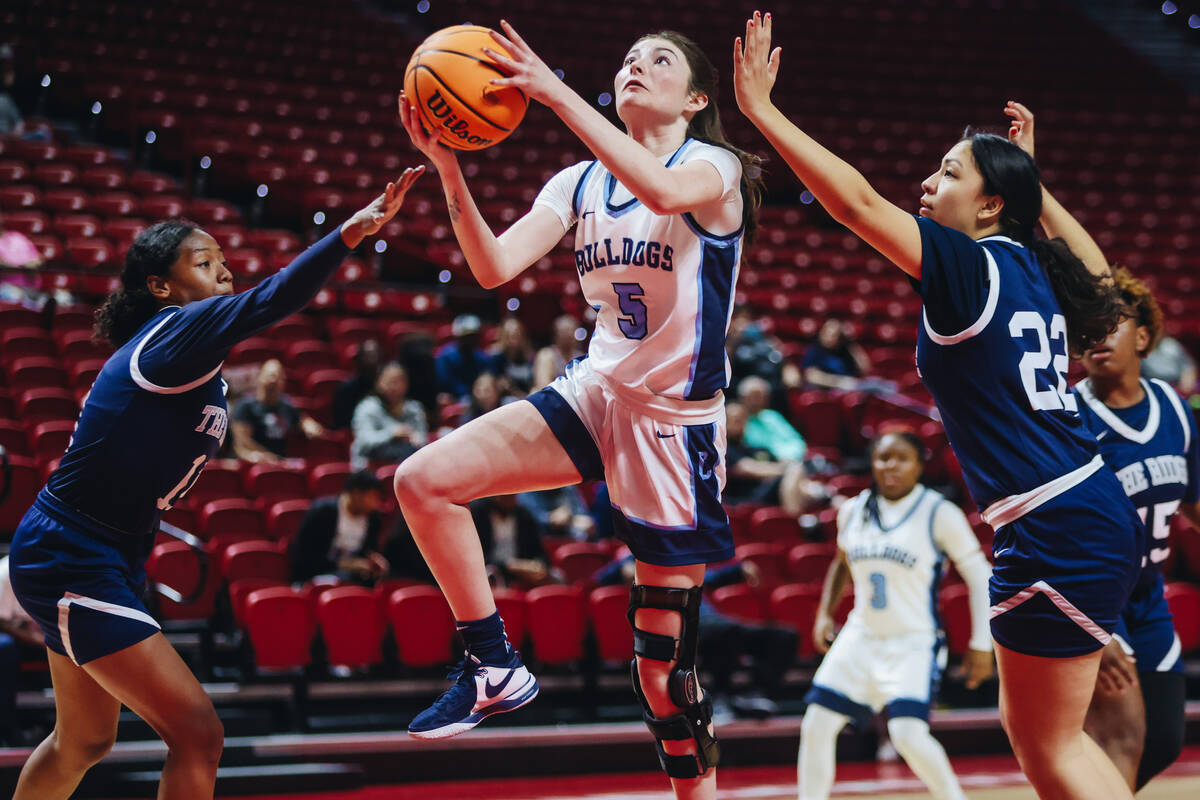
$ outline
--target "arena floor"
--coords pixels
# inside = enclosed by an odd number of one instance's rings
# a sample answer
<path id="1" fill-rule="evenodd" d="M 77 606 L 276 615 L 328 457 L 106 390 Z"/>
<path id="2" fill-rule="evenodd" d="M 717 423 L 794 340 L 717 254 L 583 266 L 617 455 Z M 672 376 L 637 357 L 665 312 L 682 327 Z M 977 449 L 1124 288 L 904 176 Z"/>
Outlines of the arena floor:
<path id="1" fill-rule="evenodd" d="M 434 798 L 441 800 L 669 800 L 671 795 L 662 775 L 653 773 L 568 776 L 564 777 L 429 783 L 381 786 L 347 792 L 296 795 L 242 796 L 226 800 L 412 800 Z M 928 796 L 919 780 L 901 763 L 875 764 L 853 763 L 840 765 L 833 795 L 840 800 L 903 800 Z M 1035 795 L 1010 756 L 986 756 L 953 758 L 955 768 L 969 800 L 1034 800 Z M 784 767 L 726 769 L 721 772 L 719 796 L 722 800 L 794 800 L 796 795 L 794 770 Z M 1138 800 L 1181 800 L 1200 797 L 1200 746 L 1187 747 L 1179 761 L 1138 795 Z"/>

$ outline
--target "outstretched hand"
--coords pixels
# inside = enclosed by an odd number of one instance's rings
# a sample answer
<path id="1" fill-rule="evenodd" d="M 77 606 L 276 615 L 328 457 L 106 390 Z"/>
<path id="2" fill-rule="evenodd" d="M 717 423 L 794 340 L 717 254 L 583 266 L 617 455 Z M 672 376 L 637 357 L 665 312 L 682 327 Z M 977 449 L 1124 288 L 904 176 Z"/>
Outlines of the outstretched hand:
<path id="1" fill-rule="evenodd" d="M 770 105 L 770 93 L 775 83 L 780 64 L 781 47 L 771 48 L 772 19 L 770 12 L 763 16 L 756 10 L 753 16 L 747 20 L 744 44 L 741 36 L 735 38 L 733 55 L 735 96 L 738 108 L 749 117 Z"/>
<path id="2" fill-rule="evenodd" d="M 484 52 L 509 74 L 505 77 L 491 79 L 489 83 L 494 87 L 513 87 L 521 90 L 531 98 L 547 105 L 551 105 L 555 92 L 563 88 L 563 83 L 523 39 L 508 22 L 503 19 L 499 22 L 504 34 L 492 30 L 490 35 L 509 55 L 484 47 Z"/>
<path id="3" fill-rule="evenodd" d="M 1008 101 L 1003 112 L 1011 119 L 1008 135 L 1009 140 L 1018 146 L 1032 157 L 1034 157 L 1034 115 L 1027 107 L 1016 101 Z"/>
<path id="4" fill-rule="evenodd" d="M 374 199 L 369 205 L 357 212 L 342 225 L 341 234 L 346 246 L 353 249 L 367 236 L 374 235 L 398 212 L 409 189 L 425 170 L 425 166 L 407 167 L 397 181 L 388 183 L 383 194 Z"/>
<path id="5" fill-rule="evenodd" d="M 440 143 L 440 130 L 436 128 L 431 132 L 427 131 L 422 123 L 420 113 L 409 97 L 402 91 L 398 98 L 398 107 L 400 119 L 414 146 L 436 165 L 443 158 L 455 159 L 454 151 Z"/>

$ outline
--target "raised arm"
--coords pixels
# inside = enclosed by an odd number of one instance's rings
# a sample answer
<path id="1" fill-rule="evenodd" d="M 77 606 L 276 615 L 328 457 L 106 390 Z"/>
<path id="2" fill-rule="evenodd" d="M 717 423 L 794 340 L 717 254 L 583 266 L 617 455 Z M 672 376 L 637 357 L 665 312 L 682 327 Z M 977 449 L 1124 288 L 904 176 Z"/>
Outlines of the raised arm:
<path id="1" fill-rule="evenodd" d="M 762 133 L 812 194 L 835 219 L 852 230 L 909 275 L 920 279 L 922 247 L 917 223 L 912 215 L 882 197 L 856 169 L 819 144 L 787 119 L 771 102 L 770 94 L 780 67 L 781 48 L 771 49 L 772 16 L 756 13 L 746 24 L 745 42 L 739 36 L 734 43 L 734 78 L 736 98 L 740 110 Z"/>
<path id="2" fill-rule="evenodd" d="M 427 132 L 424 128 L 417 110 L 403 92 L 399 96 L 399 112 L 401 120 L 415 147 L 428 157 L 437 169 L 445 195 L 450 218 L 459 245 L 473 275 L 483 288 L 491 289 L 506 283 L 547 253 L 566 233 L 562 223 L 550 209 L 536 206 L 498 237 L 484 220 L 468 188 L 454 151 L 439 143 L 439 131 Z"/>
<path id="3" fill-rule="evenodd" d="M 1053 238 L 1062 238 L 1071 250 L 1093 274 L 1107 277 L 1110 273 L 1109 264 L 1100 247 L 1086 230 L 1051 194 L 1042 184 L 1042 212 L 1040 221 L 1047 235 Z M 1034 116 L 1028 108 L 1016 101 L 1009 101 L 1006 105 L 1004 112 L 1011 119 L 1008 135 L 1009 139 L 1034 157 Z"/>
<path id="4" fill-rule="evenodd" d="M 501 20 L 503 35 L 493 32 L 493 36 L 512 58 L 491 50 L 487 52 L 512 74 L 507 77 L 492 80 L 494 85 L 518 87 L 556 113 L 618 181 L 655 214 L 669 215 L 693 210 L 719 199 L 723 192 L 723 183 L 716 167 L 703 161 L 691 162 L 669 168 L 663 165 L 656 155 L 615 126 L 558 78 L 506 21 Z M 694 95 L 689 101 L 697 112 L 708 100 Z"/>

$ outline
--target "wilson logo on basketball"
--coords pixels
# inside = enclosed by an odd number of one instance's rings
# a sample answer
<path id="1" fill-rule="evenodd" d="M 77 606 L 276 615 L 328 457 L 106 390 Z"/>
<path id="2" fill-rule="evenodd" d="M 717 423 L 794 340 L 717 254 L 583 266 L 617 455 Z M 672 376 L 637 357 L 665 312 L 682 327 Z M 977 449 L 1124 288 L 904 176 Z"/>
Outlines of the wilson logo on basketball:
<path id="1" fill-rule="evenodd" d="M 441 120 L 443 135 L 448 134 L 456 137 L 473 148 L 484 148 L 493 143 L 492 139 L 470 134 L 469 122 L 457 117 L 439 91 L 435 91 L 425 102 L 427 109 L 435 118 Z"/>

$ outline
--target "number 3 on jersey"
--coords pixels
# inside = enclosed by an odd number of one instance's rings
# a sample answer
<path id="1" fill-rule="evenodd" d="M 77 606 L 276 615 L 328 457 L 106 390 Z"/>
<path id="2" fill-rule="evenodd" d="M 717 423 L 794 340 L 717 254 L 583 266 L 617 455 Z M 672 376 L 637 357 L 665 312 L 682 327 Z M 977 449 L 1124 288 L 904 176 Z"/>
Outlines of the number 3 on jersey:
<path id="1" fill-rule="evenodd" d="M 1040 312 L 1026 310 L 1015 312 L 1009 322 L 1009 333 L 1015 339 L 1022 340 L 1029 331 L 1035 335 L 1037 349 L 1025 352 L 1018 365 L 1022 382 L 1033 410 L 1066 410 L 1074 413 L 1079 409 L 1074 395 L 1068 391 L 1066 376 L 1069 365 L 1067 346 L 1065 317 L 1060 314 L 1054 314 L 1048 327 Z M 1051 388 L 1038 389 L 1039 377 L 1043 384 L 1050 384 Z"/>
<path id="2" fill-rule="evenodd" d="M 644 291 L 640 284 L 634 283 L 612 283 L 613 288 L 618 297 L 619 307 L 624 316 L 618 319 L 619 328 L 626 338 L 640 340 L 644 338 L 647 332 L 647 309 L 643 299 Z"/>

